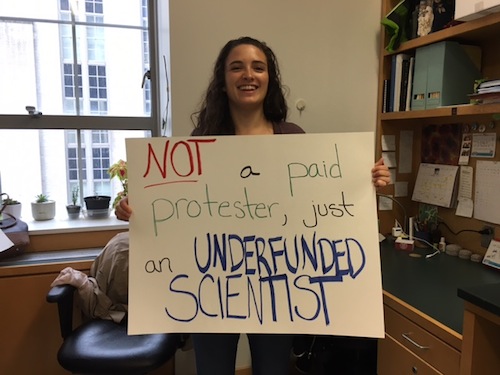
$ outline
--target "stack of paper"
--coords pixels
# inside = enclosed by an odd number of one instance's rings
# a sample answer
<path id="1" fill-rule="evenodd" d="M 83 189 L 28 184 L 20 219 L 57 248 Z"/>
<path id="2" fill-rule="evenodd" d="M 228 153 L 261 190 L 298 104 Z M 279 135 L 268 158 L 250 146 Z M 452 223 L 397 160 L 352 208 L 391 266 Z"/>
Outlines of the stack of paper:
<path id="1" fill-rule="evenodd" d="M 477 93 L 470 95 L 471 98 L 478 104 L 483 104 L 500 103 L 500 78 L 495 80 L 491 80 L 483 82 L 478 86 Z"/>

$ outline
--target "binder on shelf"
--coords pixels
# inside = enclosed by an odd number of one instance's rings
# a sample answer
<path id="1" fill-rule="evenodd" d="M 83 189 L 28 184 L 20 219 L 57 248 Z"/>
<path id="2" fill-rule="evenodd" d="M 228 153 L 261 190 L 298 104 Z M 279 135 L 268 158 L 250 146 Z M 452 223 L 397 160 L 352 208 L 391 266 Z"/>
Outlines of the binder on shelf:
<path id="1" fill-rule="evenodd" d="M 469 55 L 467 50 L 461 46 L 458 42 L 450 41 L 444 41 L 421 47 L 416 49 L 411 106 L 412 110 L 426 109 L 430 109 L 438 107 L 459 104 L 465 104 L 469 102 L 469 95 L 473 90 L 475 80 L 480 78 L 481 74 L 475 63 Z"/>
<path id="2" fill-rule="evenodd" d="M 398 111 L 405 111 L 406 109 L 406 102 L 410 70 L 410 63 L 411 57 L 407 59 L 403 59 L 402 64 L 401 81 L 400 94 L 399 107 Z"/>
<path id="3" fill-rule="evenodd" d="M 424 110 L 426 107 L 427 83 L 427 69 L 428 61 L 430 58 L 430 50 L 426 47 L 417 48 L 415 54 L 415 64 L 413 78 L 413 83 L 411 103 L 411 110 Z"/>
<path id="4" fill-rule="evenodd" d="M 406 96 L 405 111 L 410 111 L 411 109 L 411 105 L 412 89 L 413 85 L 414 67 L 414 60 L 416 59 L 412 56 L 410 59 L 409 70 L 409 74 L 407 87 Z"/>
<path id="5" fill-rule="evenodd" d="M 392 55 L 391 60 L 391 76 L 389 82 L 390 83 L 389 88 L 389 95 L 388 108 L 388 112 L 393 112 L 394 110 L 394 105 L 393 107 L 394 99 L 394 86 L 396 70 L 396 55 Z"/>
<path id="6" fill-rule="evenodd" d="M 391 111 L 400 111 L 401 93 L 402 82 L 403 74 L 403 65 L 404 61 L 409 61 L 410 55 L 404 53 L 400 53 L 393 56 L 392 60 L 391 81 L 391 101 L 390 105 Z"/>
<path id="7" fill-rule="evenodd" d="M 383 82 L 383 92 L 382 111 L 384 113 L 389 112 L 389 100 L 390 92 L 389 94 L 390 86 L 390 81 L 389 79 L 385 79 Z"/>

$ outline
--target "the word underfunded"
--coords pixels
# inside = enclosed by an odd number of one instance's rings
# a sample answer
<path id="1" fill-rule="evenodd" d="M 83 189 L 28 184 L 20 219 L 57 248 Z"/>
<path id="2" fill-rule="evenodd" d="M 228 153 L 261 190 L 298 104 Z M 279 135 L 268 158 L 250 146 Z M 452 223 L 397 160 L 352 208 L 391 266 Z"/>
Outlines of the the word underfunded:
<path id="1" fill-rule="evenodd" d="M 178 274 L 171 279 L 168 288 L 167 301 L 176 301 L 165 305 L 165 312 L 171 319 L 181 322 L 189 322 L 203 315 L 212 319 L 229 319 L 252 320 L 261 325 L 269 322 L 302 320 L 309 321 L 323 319 L 326 325 L 330 325 L 332 317 L 328 307 L 334 302 L 329 300 L 329 290 L 334 284 L 343 282 L 345 278 L 355 279 L 364 269 L 366 261 L 365 251 L 361 243 L 353 238 L 334 239 L 319 237 L 315 231 L 308 238 L 304 235 L 295 235 L 292 240 L 281 236 L 264 238 L 255 235 L 241 236 L 234 234 L 215 234 L 207 233 L 204 238 L 194 237 L 192 256 L 198 271 L 196 275 Z"/>

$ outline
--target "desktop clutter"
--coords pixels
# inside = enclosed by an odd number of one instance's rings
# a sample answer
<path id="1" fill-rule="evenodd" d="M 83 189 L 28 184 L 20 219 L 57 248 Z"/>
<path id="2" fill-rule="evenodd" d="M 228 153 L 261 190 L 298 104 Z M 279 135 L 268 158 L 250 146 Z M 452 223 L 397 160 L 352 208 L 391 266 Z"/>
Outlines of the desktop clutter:
<path id="1" fill-rule="evenodd" d="M 427 260 L 439 254 L 444 253 L 450 256 L 456 256 L 461 259 L 468 260 L 479 263 L 483 261 L 483 255 L 474 253 L 470 250 L 462 248 L 460 244 L 446 243 L 445 237 L 441 236 L 441 231 L 434 225 L 428 228 L 425 225 L 414 220 L 414 218 L 409 218 L 409 229 L 407 234 L 401 225 L 396 221 L 391 233 L 394 240 L 394 246 L 396 250 L 405 251 L 409 252 L 411 256 L 418 257 L 424 256 Z M 413 252 L 417 249 L 427 250 L 426 249 L 432 250 L 432 252 L 425 255 Z"/>

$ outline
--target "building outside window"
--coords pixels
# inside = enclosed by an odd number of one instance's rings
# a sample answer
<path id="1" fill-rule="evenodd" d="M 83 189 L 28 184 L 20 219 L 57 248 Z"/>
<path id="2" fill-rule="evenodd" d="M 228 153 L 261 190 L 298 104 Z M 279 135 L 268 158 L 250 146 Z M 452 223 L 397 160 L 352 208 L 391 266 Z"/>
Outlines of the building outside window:
<path id="1" fill-rule="evenodd" d="M 168 56 L 157 57 L 156 45 L 158 24 L 168 22 L 168 14 L 156 14 L 157 4 L 168 0 L 46 0 L 0 0 L 0 111 L 0 191 L 5 192 L 24 203 L 22 217 L 31 220 L 30 204 L 37 194 L 43 193 L 56 200 L 57 218 L 66 219 L 65 205 L 71 201 L 71 191 L 76 186 L 81 187 L 81 197 L 97 194 L 114 196 L 122 188 L 117 181 L 110 181 L 107 171 L 109 166 L 120 159 L 126 159 L 125 138 L 170 135 L 168 119 L 159 117 L 168 112 L 158 91 L 167 91 L 161 82 L 152 85 L 148 77 L 158 77 Z M 35 107 L 32 114 L 28 114 L 27 106 Z"/>

